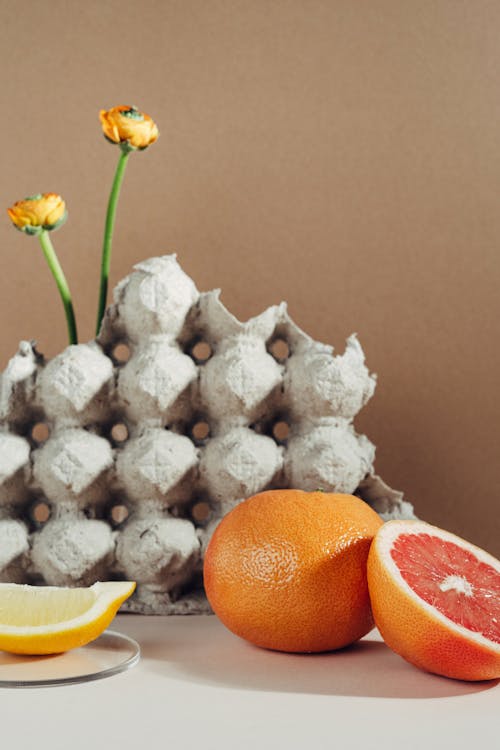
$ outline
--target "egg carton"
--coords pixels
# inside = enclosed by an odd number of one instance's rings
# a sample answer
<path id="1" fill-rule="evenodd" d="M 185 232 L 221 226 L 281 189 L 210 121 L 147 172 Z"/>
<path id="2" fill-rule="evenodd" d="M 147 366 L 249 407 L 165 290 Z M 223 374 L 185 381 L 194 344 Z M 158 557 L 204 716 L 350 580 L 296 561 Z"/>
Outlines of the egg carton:
<path id="1" fill-rule="evenodd" d="M 202 554 L 220 518 L 244 498 L 268 488 L 293 488 L 357 493 L 385 518 L 413 518 L 412 506 L 373 473 L 374 445 L 353 429 L 353 418 L 373 394 L 376 380 L 365 366 L 363 352 L 355 335 L 349 337 L 344 354 L 334 357 L 332 347 L 314 341 L 292 322 L 283 303 L 242 324 L 221 303 L 218 290 L 201 294 L 172 255 L 142 261 L 116 288 L 97 340 L 69 347 L 47 362 L 32 342 L 23 341 L 0 378 L 0 581 L 84 587 L 98 580 L 131 579 L 138 582 L 136 593 L 123 609 L 136 612 L 174 614 L 210 611 L 202 587 Z"/>

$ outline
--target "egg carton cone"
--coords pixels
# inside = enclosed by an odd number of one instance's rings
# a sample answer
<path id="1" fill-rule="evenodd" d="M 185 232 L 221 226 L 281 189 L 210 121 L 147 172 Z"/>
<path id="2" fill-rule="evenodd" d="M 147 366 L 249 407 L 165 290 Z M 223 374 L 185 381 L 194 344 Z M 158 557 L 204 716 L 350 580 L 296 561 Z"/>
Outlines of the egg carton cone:
<path id="1" fill-rule="evenodd" d="M 344 354 L 335 356 L 332 347 L 313 340 L 293 323 L 283 302 L 242 324 L 221 303 L 218 290 L 201 294 L 172 255 L 145 260 L 117 286 L 96 341 L 70 346 L 47 362 L 32 342 L 23 341 L 0 377 L 0 580 L 43 585 L 87 586 L 98 580 L 136 580 L 136 593 L 123 609 L 152 615 L 209 612 L 202 584 L 203 555 L 211 535 L 222 517 L 246 497 L 270 488 L 320 489 L 359 495 L 385 518 L 414 518 L 412 506 L 373 473 L 374 445 L 352 427 L 354 417 L 374 393 L 376 379 L 365 366 L 363 351 L 355 335 L 348 338 Z"/>

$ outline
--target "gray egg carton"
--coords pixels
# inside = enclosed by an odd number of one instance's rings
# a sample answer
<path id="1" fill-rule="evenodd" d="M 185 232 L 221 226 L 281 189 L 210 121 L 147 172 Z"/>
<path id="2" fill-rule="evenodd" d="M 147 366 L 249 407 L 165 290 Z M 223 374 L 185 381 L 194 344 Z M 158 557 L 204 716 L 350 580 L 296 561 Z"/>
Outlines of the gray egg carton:
<path id="1" fill-rule="evenodd" d="M 69 347 L 47 362 L 31 342 L 23 342 L 0 378 L 0 580 L 65 586 L 90 585 L 96 580 L 129 579 L 137 581 L 137 592 L 124 608 L 133 612 L 177 614 L 209 611 L 202 587 L 202 559 L 208 540 L 221 517 L 244 498 L 268 488 L 323 489 L 360 495 L 385 518 L 413 518 L 412 506 L 373 474 L 374 445 L 354 430 L 352 420 L 374 392 L 376 378 L 368 372 L 357 337 L 349 337 L 344 355 L 334 357 L 332 347 L 314 341 L 293 323 L 283 303 L 242 324 L 222 306 L 218 291 L 200 293 L 172 255 L 143 261 L 116 288 L 97 340 Z"/>

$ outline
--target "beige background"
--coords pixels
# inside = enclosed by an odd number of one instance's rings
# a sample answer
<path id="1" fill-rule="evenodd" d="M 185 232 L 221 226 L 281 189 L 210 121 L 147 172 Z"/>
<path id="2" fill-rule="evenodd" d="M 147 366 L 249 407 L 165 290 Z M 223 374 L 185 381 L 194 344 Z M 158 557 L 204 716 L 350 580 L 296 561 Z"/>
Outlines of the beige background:
<path id="1" fill-rule="evenodd" d="M 40 190 L 60 192 L 67 201 L 71 219 L 53 238 L 74 294 L 82 341 L 93 336 L 104 209 L 118 153 L 101 137 L 97 110 L 121 103 L 135 103 L 157 119 L 162 137 L 149 151 L 132 156 L 120 204 L 112 270 L 113 284 L 142 258 L 175 250 L 201 290 L 221 286 L 225 304 L 243 319 L 285 298 L 296 321 L 313 335 L 342 349 L 346 336 L 357 331 L 379 383 L 376 395 L 356 423 L 378 445 L 377 468 L 387 481 L 404 490 L 422 518 L 454 530 L 500 555 L 498 466 L 500 427 L 499 376 L 500 176 L 500 3 L 483 0 L 353 0 L 232 0 L 42 2 L 1 0 L 0 206 Z M 4 366 L 20 338 L 36 338 L 43 352 L 53 356 L 66 343 L 65 319 L 37 242 L 13 231 L 5 214 L 0 223 L 0 368 Z"/>

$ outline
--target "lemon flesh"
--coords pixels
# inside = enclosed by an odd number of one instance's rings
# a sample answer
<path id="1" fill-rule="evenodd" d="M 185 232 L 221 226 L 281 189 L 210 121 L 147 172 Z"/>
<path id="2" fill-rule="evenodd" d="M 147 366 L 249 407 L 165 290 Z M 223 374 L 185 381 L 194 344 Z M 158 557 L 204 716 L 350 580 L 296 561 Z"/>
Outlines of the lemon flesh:
<path id="1" fill-rule="evenodd" d="M 33 655 L 59 653 L 84 645 L 98 637 L 110 623 L 121 605 L 134 591 L 136 583 L 128 582 L 99 582 L 88 588 L 69 588 L 45 587 L 0 583 L 0 650 L 13 653 Z"/>

